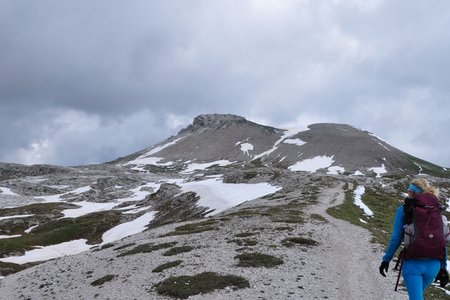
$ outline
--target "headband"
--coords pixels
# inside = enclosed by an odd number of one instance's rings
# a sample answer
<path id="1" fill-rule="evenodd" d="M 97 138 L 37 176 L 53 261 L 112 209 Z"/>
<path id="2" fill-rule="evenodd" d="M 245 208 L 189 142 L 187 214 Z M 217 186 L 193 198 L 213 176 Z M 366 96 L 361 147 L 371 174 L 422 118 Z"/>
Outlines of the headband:
<path id="1" fill-rule="evenodd" d="M 408 189 L 408 190 L 413 192 L 416 193 L 421 193 L 424 191 L 421 188 L 416 185 L 411 183 Z"/>

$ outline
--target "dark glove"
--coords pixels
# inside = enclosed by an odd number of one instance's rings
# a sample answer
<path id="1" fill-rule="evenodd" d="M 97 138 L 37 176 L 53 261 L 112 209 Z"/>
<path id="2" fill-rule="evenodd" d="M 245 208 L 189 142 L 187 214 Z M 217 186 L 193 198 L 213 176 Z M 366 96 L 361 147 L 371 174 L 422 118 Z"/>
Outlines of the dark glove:
<path id="1" fill-rule="evenodd" d="M 449 275 L 446 269 L 441 269 L 435 279 L 435 282 L 439 281 L 440 287 L 444 288 L 445 286 L 449 281 Z"/>
<path id="2" fill-rule="evenodd" d="M 379 268 L 380 274 L 384 277 L 386 277 L 385 271 L 386 272 L 388 271 L 389 263 L 389 262 L 384 261 L 380 264 Z"/>

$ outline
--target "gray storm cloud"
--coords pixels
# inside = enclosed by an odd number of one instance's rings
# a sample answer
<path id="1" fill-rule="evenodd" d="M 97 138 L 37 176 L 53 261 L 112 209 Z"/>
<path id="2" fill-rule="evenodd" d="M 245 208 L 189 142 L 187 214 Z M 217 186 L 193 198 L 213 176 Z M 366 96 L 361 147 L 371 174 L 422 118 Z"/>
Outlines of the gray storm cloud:
<path id="1" fill-rule="evenodd" d="M 27 163 L 54 163 L 68 165 L 108 161 L 152 145 L 175 133 L 200 113 L 233 113 L 274 126 L 298 122 L 337 122 L 350 124 L 373 132 L 402 150 L 443 166 L 450 166 L 450 160 L 447 153 L 450 143 L 446 137 L 450 127 L 448 113 L 450 50 L 448 3 L 441 1 L 423 4 L 419 1 L 397 2 L 378 0 L 358 1 L 300 1 L 251 0 L 245 1 L 135 1 L 125 4 L 119 1 L 2 1 L 0 8 L 0 161 Z"/>

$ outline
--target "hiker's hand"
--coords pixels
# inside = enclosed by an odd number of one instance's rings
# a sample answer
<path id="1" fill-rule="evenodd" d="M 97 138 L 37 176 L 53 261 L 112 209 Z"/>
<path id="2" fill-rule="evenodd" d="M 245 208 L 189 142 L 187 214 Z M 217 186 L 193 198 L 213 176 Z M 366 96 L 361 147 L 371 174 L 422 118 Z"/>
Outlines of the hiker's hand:
<path id="1" fill-rule="evenodd" d="M 446 269 L 441 269 L 435 279 L 435 282 L 439 281 L 440 287 L 444 288 L 445 286 L 449 281 L 449 275 Z"/>
<path id="2" fill-rule="evenodd" d="M 380 273 L 383 277 L 386 277 L 385 271 L 386 272 L 388 271 L 389 263 L 390 262 L 383 261 L 380 265 L 379 269 Z"/>

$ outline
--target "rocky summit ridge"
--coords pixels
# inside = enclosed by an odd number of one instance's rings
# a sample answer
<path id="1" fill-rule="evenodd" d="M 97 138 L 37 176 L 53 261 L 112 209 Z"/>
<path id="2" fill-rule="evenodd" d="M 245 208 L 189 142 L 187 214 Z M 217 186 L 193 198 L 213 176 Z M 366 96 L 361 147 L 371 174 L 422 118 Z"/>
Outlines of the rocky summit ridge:
<path id="1" fill-rule="evenodd" d="M 186 299 L 368 299 L 397 299 L 405 296 L 405 291 L 393 292 L 395 272 L 389 272 L 390 278 L 384 279 L 375 272 L 389 236 L 395 212 L 411 177 L 424 177 L 440 188 L 442 204 L 448 206 L 450 199 L 450 182 L 448 170 L 402 152 L 366 131 L 342 124 L 314 124 L 302 129 L 288 130 L 261 125 L 233 115 L 210 114 L 197 116 L 192 124 L 161 143 L 109 163 L 72 167 L 37 165 L 0 164 L 0 299 Z M 426 296 L 431 299 L 447 299 L 450 292 L 435 285 Z"/>
<path id="2" fill-rule="evenodd" d="M 375 175 L 380 173 L 403 175 L 423 173 L 438 176 L 449 176 L 449 171 L 444 168 L 410 155 L 392 146 L 369 132 L 344 124 L 323 123 L 310 125 L 306 128 L 296 129 L 281 129 L 262 125 L 249 121 L 242 117 L 233 115 L 210 114 L 197 116 L 192 123 L 176 135 L 152 147 L 143 150 L 113 162 L 125 166 L 144 167 L 150 165 L 181 170 L 193 163 L 207 163 L 220 162 L 225 165 L 225 161 L 232 163 L 254 163 L 297 171 L 310 171 L 326 173 L 356 174 Z"/>

